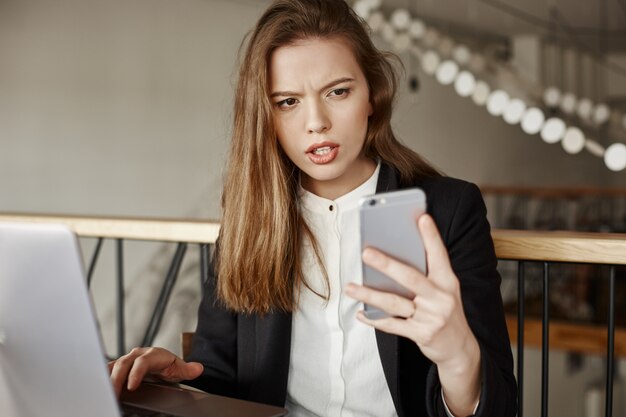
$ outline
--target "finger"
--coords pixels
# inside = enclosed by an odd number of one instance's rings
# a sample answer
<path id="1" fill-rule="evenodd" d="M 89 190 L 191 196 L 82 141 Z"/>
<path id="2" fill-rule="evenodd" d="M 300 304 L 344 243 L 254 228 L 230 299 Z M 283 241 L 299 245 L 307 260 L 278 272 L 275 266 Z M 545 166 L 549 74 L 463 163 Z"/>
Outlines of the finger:
<path id="1" fill-rule="evenodd" d="M 405 318 L 410 317 L 415 313 L 415 305 L 412 299 L 408 299 L 402 296 L 392 293 L 376 290 L 363 286 L 352 284 L 348 284 L 345 290 L 346 294 L 368 305 L 384 311 L 392 316 Z"/>
<path id="2" fill-rule="evenodd" d="M 429 273 L 429 278 L 437 280 L 444 278 L 444 279 L 452 277 L 452 274 L 431 274 L 432 271 L 451 271 L 450 263 L 447 250 L 442 240 L 436 224 L 430 215 L 424 214 L 419 217 L 417 221 L 419 230 L 422 236 L 426 253 Z"/>
<path id="3" fill-rule="evenodd" d="M 154 359 L 149 356 L 149 353 L 144 353 L 144 354 L 136 358 L 128 374 L 127 383 L 127 389 L 132 391 L 138 388 L 148 372 L 150 371 L 151 365 L 151 360 Z"/>
<path id="4" fill-rule="evenodd" d="M 142 354 L 144 350 L 143 348 L 134 348 L 131 352 L 117 359 L 113 364 L 110 374 L 110 376 L 114 390 L 117 396 L 119 396 L 125 382 L 136 358 Z"/>
<path id="5" fill-rule="evenodd" d="M 417 323 L 412 320 L 408 320 L 401 318 L 389 317 L 376 320 L 371 320 L 366 317 L 363 311 L 359 311 L 357 314 L 357 319 L 362 322 L 384 332 L 404 337 L 408 339 L 413 340 L 416 331 Z"/>
<path id="6" fill-rule="evenodd" d="M 374 248 L 368 247 L 362 252 L 362 258 L 364 263 L 391 278 L 415 294 L 427 291 L 429 286 L 431 285 L 423 274 L 415 268 L 397 260 Z"/>
<path id="7" fill-rule="evenodd" d="M 182 376 L 184 380 L 192 380 L 198 377 L 203 373 L 204 367 L 201 363 L 197 362 L 183 362 L 184 367 L 183 368 Z"/>

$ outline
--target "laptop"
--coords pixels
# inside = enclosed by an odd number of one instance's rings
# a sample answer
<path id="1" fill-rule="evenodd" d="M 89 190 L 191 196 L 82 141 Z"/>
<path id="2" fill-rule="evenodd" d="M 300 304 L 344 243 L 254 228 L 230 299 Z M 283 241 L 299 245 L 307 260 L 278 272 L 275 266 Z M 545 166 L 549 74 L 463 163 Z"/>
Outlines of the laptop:
<path id="1" fill-rule="evenodd" d="M 123 415 L 121 409 L 131 405 L 138 416 L 141 410 L 151 410 L 152 415 L 170 415 L 184 417 L 255 417 L 283 416 L 288 412 L 282 408 L 224 397 L 170 385 L 144 384 L 136 391 L 129 394 L 122 405 L 117 400 L 110 382 L 104 354 L 86 284 L 82 260 L 76 236 L 64 226 L 53 225 L 0 223 L 0 416 L 23 417 L 41 416 L 56 417 L 88 416 L 93 417 L 114 417 Z"/>

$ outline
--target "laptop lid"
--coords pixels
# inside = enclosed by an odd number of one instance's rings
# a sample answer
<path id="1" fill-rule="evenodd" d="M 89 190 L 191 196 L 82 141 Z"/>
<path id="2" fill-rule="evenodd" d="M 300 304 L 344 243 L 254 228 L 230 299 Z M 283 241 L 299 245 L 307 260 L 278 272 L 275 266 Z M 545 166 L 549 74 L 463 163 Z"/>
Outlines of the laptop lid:
<path id="1" fill-rule="evenodd" d="M 84 273 L 77 240 L 73 233 L 59 225 L 0 224 L 0 415 L 17 417 L 40 416 L 58 417 L 77 416 L 110 417 L 119 415 L 117 403 L 110 381 L 84 277 Z"/>
<path id="2" fill-rule="evenodd" d="M 23 417 L 43 416 L 52 417 L 84 416 L 97 417 L 120 416 L 119 406 L 110 381 L 101 342 L 88 292 L 77 238 L 68 228 L 58 225 L 0 223 L 0 416 Z M 125 392 L 124 404 L 183 417 L 273 417 L 286 415 L 287 409 L 189 390 L 178 387 L 147 384 L 142 384 L 136 392 Z"/>

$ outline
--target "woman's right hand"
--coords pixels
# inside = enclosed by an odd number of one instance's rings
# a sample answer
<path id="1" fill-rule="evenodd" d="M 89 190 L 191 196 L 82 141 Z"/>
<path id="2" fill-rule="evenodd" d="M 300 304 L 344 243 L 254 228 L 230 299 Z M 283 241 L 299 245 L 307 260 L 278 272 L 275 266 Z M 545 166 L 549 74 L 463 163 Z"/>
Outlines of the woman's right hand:
<path id="1" fill-rule="evenodd" d="M 127 354 L 115 360 L 108 363 L 108 367 L 111 379 L 116 395 L 119 397 L 125 383 L 130 391 L 137 389 L 146 376 L 152 376 L 164 381 L 176 383 L 181 381 L 194 379 L 201 375 L 203 369 L 203 365 L 197 362 L 186 362 L 171 352 L 165 349 L 156 347 L 149 347 L 145 348 L 134 348 Z"/>

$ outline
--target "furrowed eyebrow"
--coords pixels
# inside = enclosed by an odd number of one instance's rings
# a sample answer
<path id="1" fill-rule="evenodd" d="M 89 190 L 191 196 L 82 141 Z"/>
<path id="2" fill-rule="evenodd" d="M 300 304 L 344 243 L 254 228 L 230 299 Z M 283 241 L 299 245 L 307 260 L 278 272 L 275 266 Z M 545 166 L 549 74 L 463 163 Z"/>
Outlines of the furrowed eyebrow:
<path id="1" fill-rule="evenodd" d="M 328 89 L 336 85 L 343 84 L 341 83 L 352 82 L 356 79 L 348 77 L 343 77 L 338 79 L 334 80 L 323 86 L 320 90 L 321 91 Z M 300 96 L 301 93 L 290 91 L 277 91 L 272 93 L 271 93 L 270 97 L 273 98 L 277 97 L 296 96 Z"/>

